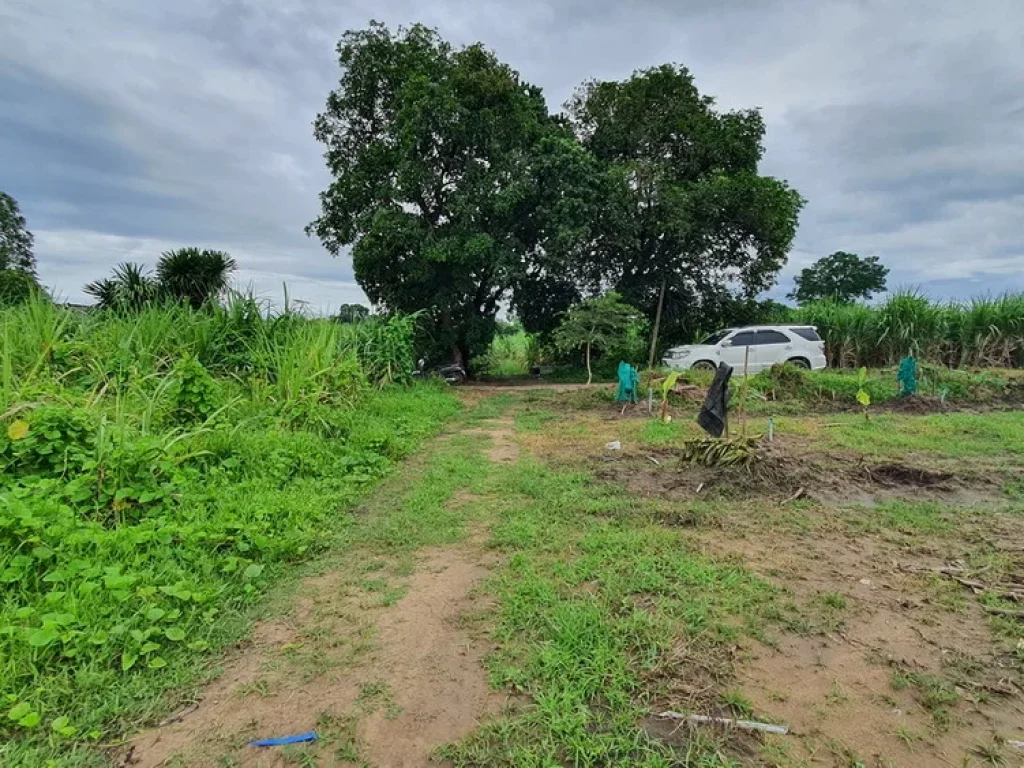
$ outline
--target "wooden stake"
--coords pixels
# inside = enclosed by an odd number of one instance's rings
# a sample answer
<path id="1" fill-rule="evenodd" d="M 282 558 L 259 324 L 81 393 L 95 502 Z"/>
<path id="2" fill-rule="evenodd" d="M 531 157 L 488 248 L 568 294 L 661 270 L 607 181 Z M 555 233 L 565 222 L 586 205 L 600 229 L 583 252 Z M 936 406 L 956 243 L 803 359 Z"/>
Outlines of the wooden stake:
<path id="1" fill-rule="evenodd" d="M 656 350 L 659 333 L 664 300 L 667 284 L 667 280 L 663 279 L 660 291 L 652 337 L 649 353 L 648 370 L 652 370 Z"/>

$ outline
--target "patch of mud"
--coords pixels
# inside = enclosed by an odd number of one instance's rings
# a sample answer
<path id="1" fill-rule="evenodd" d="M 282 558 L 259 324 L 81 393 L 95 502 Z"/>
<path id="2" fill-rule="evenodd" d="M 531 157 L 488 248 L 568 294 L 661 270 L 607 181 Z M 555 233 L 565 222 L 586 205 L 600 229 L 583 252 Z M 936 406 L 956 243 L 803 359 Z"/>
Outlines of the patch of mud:
<path id="1" fill-rule="evenodd" d="M 194 766 L 229 764 L 269 766 L 286 765 L 282 750 L 260 750 L 245 745 L 249 740 L 322 729 L 325 722 L 354 722 L 353 742 L 347 746 L 362 760 L 377 766 L 427 766 L 433 749 L 471 733 L 480 720 L 499 709 L 504 698 L 489 689 L 482 661 L 489 648 L 466 625 L 465 617 L 483 610 L 473 589 L 489 572 L 478 551 L 467 546 L 425 550 L 417 571 L 405 581 L 406 594 L 391 607 L 365 608 L 337 572 L 304 582 L 292 616 L 258 625 L 252 642 L 227 663 L 223 674 L 203 691 L 197 706 L 177 722 L 135 736 L 122 764 L 143 768 L 173 763 Z M 344 745 L 332 744 L 325 732 L 316 754 L 323 757 Z M 338 764 L 333 754 L 321 764 Z"/>
<path id="2" fill-rule="evenodd" d="M 948 486 L 954 478 L 950 473 L 938 472 L 899 463 L 885 463 L 872 466 L 864 466 L 862 470 L 864 475 L 872 482 L 889 487 L 900 486 L 925 487 L 935 487 Z"/>
<path id="3" fill-rule="evenodd" d="M 946 400 L 933 396 L 915 394 L 904 397 L 898 397 L 878 403 L 878 410 L 889 412 L 907 414 L 923 414 L 942 413 L 951 410 L 951 404 Z"/>

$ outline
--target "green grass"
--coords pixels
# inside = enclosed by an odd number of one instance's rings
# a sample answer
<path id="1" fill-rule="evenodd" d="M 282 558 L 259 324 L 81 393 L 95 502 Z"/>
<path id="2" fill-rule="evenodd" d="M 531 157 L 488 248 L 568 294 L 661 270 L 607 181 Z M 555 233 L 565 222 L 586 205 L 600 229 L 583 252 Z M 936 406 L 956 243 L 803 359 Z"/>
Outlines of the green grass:
<path id="1" fill-rule="evenodd" d="M 548 410 L 528 408 L 516 411 L 514 418 L 514 423 L 517 431 L 526 432 L 540 432 L 551 427 L 550 422 L 557 420 L 557 415 Z"/>
<path id="2" fill-rule="evenodd" d="M 965 510 L 929 502 L 886 501 L 879 503 L 870 509 L 858 509 L 856 516 L 845 517 L 848 527 L 855 533 L 877 532 L 885 530 L 895 531 L 912 536 L 944 534 L 954 529 L 957 520 L 964 515 Z"/>
<path id="3" fill-rule="evenodd" d="M 775 591 L 739 566 L 714 561 L 694 551 L 680 531 L 658 525 L 646 504 L 613 487 L 594 484 L 587 475 L 552 471 L 527 459 L 495 471 L 482 489 L 487 495 L 486 510 L 495 517 L 491 545 L 508 554 L 509 564 L 490 584 L 500 603 L 495 634 L 500 649 L 488 660 L 493 684 L 528 693 L 534 703 L 526 712 L 507 716 L 486 726 L 464 742 L 443 750 L 458 765 L 626 764 L 640 766 L 675 765 L 676 755 L 665 743 L 648 737 L 638 725 L 659 690 L 659 679 L 673 668 L 673 650 L 681 646 L 715 664 L 726 663 L 721 655 L 728 643 L 761 627 L 760 611 Z M 709 744 L 702 765 L 729 765 Z"/>
<path id="4" fill-rule="evenodd" d="M 893 691 L 911 690 L 918 701 L 931 714 L 934 727 L 940 731 L 948 727 L 950 720 L 950 710 L 960 702 L 960 695 L 949 681 L 939 676 L 913 671 L 897 671 L 891 676 L 890 683 Z"/>
<path id="5" fill-rule="evenodd" d="M 1024 412 L 1014 411 L 979 414 L 959 413 L 912 417 L 883 414 L 875 414 L 866 423 L 862 417 L 845 414 L 836 416 L 831 422 L 838 425 L 820 433 L 824 442 L 874 457 L 898 458 L 910 453 L 928 454 L 942 458 L 983 458 L 1024 454 Z"/>
<path id="6" fill-rule="evenodd" d="M 388 386 L 411 371 L 411 323 L 402 318 L 351 327 L 289 315 L 270 317 L 248 300 L 202 311 L 174 306 L 149 308 L 137 314 L 78 313 L 38 300 L 0 312 L 0 690 L 0 762 L 6 765 L 88 765 L 103 761 L 93 745 L 114 740 L 166 709 L 165 691 L 186 686 L 208 672 L 216 651 L 241 637 L 266 590 L 329 545 L 355 547 L 371 541 L 395 549 L 409 536 L 402 517 L 368 534 L 352 511 L 354 504 L 460 407 L 450 391 L 426 383 L 409 389 Z M 458 533 L 438 519 L 428 535 L 439 540 Z M 385 586 L 379 599 L 392 603 L 400 596 Z M 427 496 L 409 503 L 425 506 L 437 501 Z"/>
<path id="7" fill-rule="evenodd" d="M 473 360 L 473 370 L 479 374 L 495 377 L 517 376 L 529 374 L 529 356 L 531 337 L 520 329 L 513 333 L 500 334 L 495 336 L 487 353 Z"/>

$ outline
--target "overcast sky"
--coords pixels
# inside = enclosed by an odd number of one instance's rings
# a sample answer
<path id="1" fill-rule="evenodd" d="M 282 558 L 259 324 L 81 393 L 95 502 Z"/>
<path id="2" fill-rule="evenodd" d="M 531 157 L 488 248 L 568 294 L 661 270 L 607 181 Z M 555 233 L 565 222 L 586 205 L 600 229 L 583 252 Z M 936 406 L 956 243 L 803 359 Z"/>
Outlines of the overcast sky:
<path id="1" fill-rule="evenodd" d="M 331 258 L 302 228 L 318 214 L 317 194 L 329 181 L 310 124 L 337 80 L 334 46 L 342 32 L 376 18 L 393 26 L 421 20 L 457 44 L 481 40 L 543 91 L 555 110 L 585 78 L 620 79 L 639 68 L 671 61 L 689 66 L 701 91 L 715 95 L 723 108 L 760 106 L 767 121 L 767 151 L 762 171 L 786 179 L 808 199 L 794 250 L 773 296 L 786 294 L 798 269 L 837 249 L 877 255 L 891 268 L 890 285 L 916 285 L 939 297 L 1024 289 L 1024 5 L 1018 0 L 862 0 L 848 3 L 819 0 L 472 0 L 1 0 L 0 5 L 0 188 L 18 199 L 35 237 L 41 279 L 67 300 L 84 301 L 82 286 L 125 259 L 152 264 L 162 251 L 187 244 L 225 249 L 239 258 L 241 283 L 268 297 L 280 296 L 286 281 L 291 295 L 322 311 L 363 298 L 347 258 Z"/>

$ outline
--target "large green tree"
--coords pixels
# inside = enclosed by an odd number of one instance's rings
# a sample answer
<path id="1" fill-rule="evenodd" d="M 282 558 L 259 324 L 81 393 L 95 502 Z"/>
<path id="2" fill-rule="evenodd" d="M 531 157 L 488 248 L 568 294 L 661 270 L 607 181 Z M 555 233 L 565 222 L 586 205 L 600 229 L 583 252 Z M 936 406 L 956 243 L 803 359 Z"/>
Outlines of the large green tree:
<path id="1" fill-rule="evenodd" d="M 0 190 L 0 270 L 16 270 L 35 276 L 35 260 L 33 252 L 33 236 L 27 228 L 25 219 L 21 214 L 17 200 Z"/>
<path id="2" fill-rule="evenodd" d="M 25 300 L 39 287 L 36 274 L 36 265 L 33 250 L 33 236 L 27 228 L 26 222 L 15 199 L 4 192 L 0 192 L 0 306 L 16 304 Z"/>
<path id="3" fill-rule="evenodd" d="M 315 123 L 315 137 L 326 146 L 325 157 L 334 182 L 321 195 L 322 213 L 308 228 L 335 255 L 350 246 L 356 278 L 371 301 L 387 310 L 426 311 L 436 354 L 450 356 L 464 364 L 489 345 L 499 304 L 533 276 L 549 271 L 563 244 L 578 243 L 578 237 L 559 238 L 553 231 L 573 217 L 566 212 L 565 196 L 556 193 L 562 167 L 586 160 L 567 127 L 549 116 L 540 89 L 527 83 L 480 44 L 455 49 L 422 24 L 392 32 L 377 22 L 364 29 L 345 33 L 338 45 L 341 79 Z M 542 254 L 548 265 L 531 267 Z"/>
<path id="4" fill-rule="evenodd" d="M 839 251 L 820 259 L 795 277 L 796 289 L 788 296 L 801 304 L 824 299 L 846 303 L 861 299 L 868 299 L 875 293 L 885 291 L 889 269 L 880 263 L 878 256 L 862 257 L 848 252 Z"/>
<path id="5" fill-rule="evenodd" d="M 369 318 L 371 313 L 369 308 L 363 305 L 346 303 L 341 305 L 333 318 L 340 323 L 355 323 L 360 322 Z"/>
<path id="6" fill-rule="evenodd" d="M 661 328 L 665 342 L 685 338 L 732 301 L 749 299 L 772 285 L 791 248 L 803 199 L 783 181 L 759 174 L 758 166 L 763 154 L 764 121 L 757 110 L 718 111 L 712 98 L 699 93 L 687 68 L 665 65 L 638 72 L 622 82 L 591 82 L 580 88 L 567 107 L 578 138 L 604 167 L 603 206 L 592 228 L 584 285 L 591 292 L 610 285 L 654 321 L 661 296 L 665 296 Z"/>

